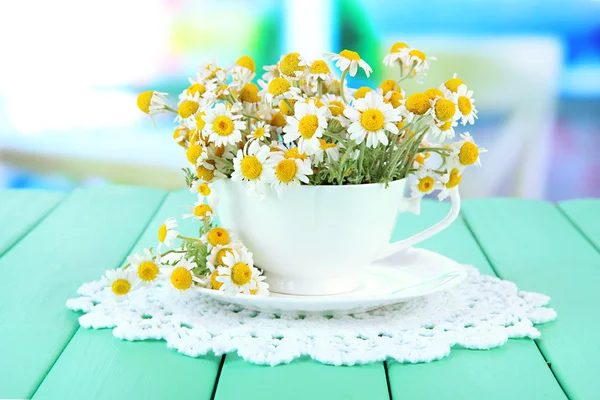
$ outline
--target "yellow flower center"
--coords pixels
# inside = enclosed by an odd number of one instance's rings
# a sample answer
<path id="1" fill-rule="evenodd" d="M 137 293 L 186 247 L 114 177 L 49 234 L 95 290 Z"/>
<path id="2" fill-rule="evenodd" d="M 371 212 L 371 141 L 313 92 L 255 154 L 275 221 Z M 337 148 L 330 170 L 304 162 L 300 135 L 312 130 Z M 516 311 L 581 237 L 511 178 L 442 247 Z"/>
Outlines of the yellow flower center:
<path id="1" fill-rule="evenodd" d="M 196 206 L 195 207 L 193 211 L 194 215 L 198 217 L 205 218 L 207 217 L 209 213 L 212 213 L 212 209 L 209 205 L 205 204 L 200 204 Z"/>
<path id="2" fill-rule="evenodd" d="M 183 118 L 187 118 L 196 113 L 199 108 L 199 104 L 195 101 L 191 100 L 185 100 L 179 105 L 178 110 L 178 115 Z"/>
<path id="3" fill-rule="evenodd" d="M 219 290 L 223 284 L 223 283 L 216 280 L 216 279 L 219 275 L 217 270 L 216 270 L 212 272 L 210 279 L 211 283 L 211 287 L 216 290 Z"/>
<path id="4" fill-rule="evenodd" d="M 283 114 L 279 112 L 274 114 L 269 122 L 270 125 L 277 127 L 284 127 L 287 123 L 285 118 Z"/>
<path id="5" fill-rule="evenodd" d="M 216 260 L 218 264 L 223 264 L 223 257 L 227 255 L 228 253 L 233 254 L 232 251 L 232 249 L 228 248 L 223 248 L 218 251 L 216 256 Z"/>
<path id="6" fill-rule="evenodd" d="M 244 67 L 253 72 L 256 70 L 255 63 L 252 57 L 248 56 L 241 56 L 236 62 L 237 65 Z"/>
<path id="7" fill-rule="evenodd" d="M 126 295 L 130 290 L 131 288 L 131 284 L 128 280 L 124 279 L 117 279 L 112 283 L 111 288 L 113 293 L 118 296 Z"/>
<path id="8" fill-rule="evenodd" d="M 147 114 L 149 113 L 149 109 L 154 92 L 155 91 L 145 91 L 138 95 L 137 102 L 137 104 L 140 110 Z"/>
<path id="9" fill-rule="evenodd" d="M 458 91 L 458 87 L 464 83 L 461 79 L 457 78 L 451 78 L 444 83 L 445 87 L 452 92 L 456 93 Z"/>
<path id="10" fill-rule="evenodd" d="M 373 90 L 369 87 L 364 86 L 357 89 L 354 95 L 354 98 L 357 99 L 364 98 L 368 92 L 370 92 Z"/>
<path id="11" fill-rule="evenodd" d="M 444 132 L 450 130 L 452 127 L 452 120 L 446 122 L 439 127 L 440 130 Z"/>
<path id="12" fill-rule="evenodd" d="M 292 181 L 296 175 L 297 169 L 296 162 L 292 159 L 285 159 L 280 161 L 276 167 L 276 175 L 279 180 L 284 183 L 288 183 Z"/>
<path id="13" fill-rule="evenodd" d="M 339 54 L 340 56 L 350 60 L 353 61 L 359 61 L 360 59 L 360 55 L 356 52 L 350 50 L 344 49 Z"/>
<path id="14" fill-rule="evenodd" d="M 189 132 L 190 131 L 186 128 L 176 128 L 174 131 L 173 135 L 173 139 L 177 141 L 177 142 L 181 147 L 185 146 L 185 139 L 186 139 Z M 180 138 L 184 138 L 182 139 L 180 141 Z"/>
<path id="15" fill-rule="evenodd" d="M 245 284 L 249 283 L 252 277 L 252 272 L 249 266 L 246 263 L 240 262 L 234 265 L 231 269 L 231 279 L 233 283 L 239 286 L 245 285 Z"/>
<path id="16" fill-rule="evenodd" d="M 205 122 L 203 118 L 206 114 L 205 112 L 201 112 L 197 114 L 195 118 L 196 124 L 198 131 L 202 131 L 204 128 L 206 123 Z"/>
<path id="17" fill-rule="evenodd" d="M 328 85 L 325 86 L 325 90 L 329 93 L 337 95 L 340 95 L 341 91 L 341 88 L 340 81 L 336 79 Z"/>
<path id="18" fill-rule="evenodd" d="M 259 160 L 254 156 L 245 156 L 241 162 L 241 172 L 243 176 L 250 180 L 257 179 L 261 174 L 263 167 Z"/>
<path id="19" fill-rule="evenodd" d="M 383 90 L 383 93 L 384 95 L 388 93 L 389 91 L 394 90 L 394 89 L 396 85 L 396 81 L 392 79 L 388 79 L 390 80 L 386 80 L 380 84 L 382 85 L 378 86 Z"/>
<path id="20" fill-rule="evenodd" d="M 267 89 L 269 93 L 273 95 L 274 96 L 279 96 L 285 93 L 290 89 L 291 85 L 291 83 L 287 80 L 284 78 L 280 77 L 272 80 L 269 84 Z"/>
<path id="21" fill-rule="evenodd" d="M 397 42 L 393 44 L 390 50 L 390 53 L 396 53 L 403 49 L 408 47 L 408 45 L 406 43 L 402 42 Z"/>
<path id="22" fill-rule="evenodd" d="M 230 240 L 230 236 L 227 230 L 223 228 L 218 227 L 210 230 L 207 235 L 207 239 L 209 243 L 213 246 L 220 245 L 225 245 L 229 244 Z"/>
<path id="23" fill-rule="evenodd" d="M 429 99 L 425 94 L 421 93 L 415 93 L 410 95 L 406 101 L 406 108 L 411 112 L 418 115 L 422 115 L 426 113 L 430 108 L 430 103 Z"/>
<path id="24" fill-rule="evenodd" d="M 461 147 L 459 153 L 459 160 L 462 165 L 470 165 L 476 162 L 479 156 L 479 149 L 474 143 L 466 141 Z"/>
<path id="25" fill-rule="evenodd" d="M 430 191 L 433 188 L 434 184 L 434 180 L 431 176 L 427 176 L 420 179 L 418 184 L 418 188 L 421 192 L 425 193 Z"/>
<path id="26" fill-rule="evenodd" d="M 163 224 L 159 227 L 158 234 L 158 238 L 159 242 L 164 243 L 165 240 L 168 232 L 167 228 L 165 224 Z"/>
<path id="27" fill-rule="evenodd" d="M 451 119 L 456 112 L 456 106 L 451 100 L 445 99 L 439 99 L 435 104 L 434 108 L 436 117 L 441 121 L 447 121 Z"/>
<path id="28" fill-rule="evenodd" d="M 201 145 L 197 144 L 193 144 L 187 149 L 186 154 L 188 161 L 192 164 L 196 164 L 197 161 L 201 154 L 203 149 Z"/>
<path id="29" fill-rule="evenodd" d="M 300 54 L 294 52 L 288 54 L 284 56 L 280 63 L 279 67 L 283 75 L 292 77 L 296 77 L 295 71 L 304 71 L 305 67 L 299 65 L 300 61 Z"/>
<path id="30" fill-rule="evenodd" d="M 210 195 L 211 194 L 211 190 L 207 183 L 202 183 L 197 186 L 197 188 L 198 192 L 202 195 L 206 197 Z"/>
<path id="31" fill-rule="evenodd" d="M 462 176 L 459 172 L 458 169 L 454 168 L 455 169 L 452 169 L 450 173 L 448 182 L 445 184 L 446 188 L 453 188 L 460 184 L 461 180 L 462 180 Z"/>
<path id="32" fill-rule="evenodd" d="M 170 280 L 172 284 L 176 289 L 181 290 L 186 290 L 190 288 L 192 284 L 192 276 L 191 272 L 187 269 L 183 267 L 178 267 L 173 270 Z"/>
<path id="33" fill-rule="evenodd" d="M 315 115 L 307 115 L 303 117 L 299 120 L 298 128 L 299 132 L 304 139 L 311 139 L 314 135 L 319 125 L 318 121 L 318 117 Z"/>
<path id="34" fill-rule="evenodd" d="M 400 107 L 402 103 L 403 97 L 401 93 L 397 91 L 392 91 L 390 96 L 388 100 L 384 99 L 385 102 L 391 103 L 394 108 L 396 108 Z"/>
<path id="35" fill-rule="evenodd" d="M 282 100 L 280 103 L 280 112 L 285 115 L 290 116 L 294 115 L 294 109 L 288 105 L 286 101 Z M 288 100 L 293 107 L 297 101 L 295 99 L 292 99 Z"/>
<path id="36" fill-rule="evenodd" d="M 320 144 L 320 148 L 325 151 L 326 150 L 331 148 L 335 148 L 336 146 L 336 144 L 332 143 L 328 143 L 324 140 L 323 139 L 319 139 Z"/>
<path id="37" fill-rule="evenodd" d="M 414 49 L 410 51 L 409 54 L 411 57 L 415 57 L 421 60 L 421 61 L 425 61 L 426 59 L 426 54 L 419 50 Z"/>
<path id="38" fill-rule="evenodd" d="M 424 93 L 429 99 L 433 100 L 437 97 L 445 98 L 445 97 L 443 93 L 440 89 L 436 88 L 431 88 L 426 90 L 425 89 Z"/>
<path id="39" fill-rule="evenodd" d="M 284 153 L 284 157 L 288 159 L 299 159 L 304 160 L 308 158 L 308 156 L 304 153 L 299 153 L 299 151 L 297 147 L 293 147 L 288 150 Z"/>
<path id="40" fill-rule="evenodd" d="M 154 262 L 150 261 L 144 261 L 139 265 L 138 270 L 138 274 L 139 278 L 143 281 L 149 282 L 154 280 L 157 276 L 159 272 L 159 268 Z"/>
<path id="41" fill-rule="evenodd" d="M 206 91 L 206 89 L 204 85 L 200 83 L 196 83 L 192 85 L 186 90 L 187 94 L 191 96 L 195 96 L 197 92 L 201 97 Z"/>
<path id="42" fill-rule="evenodd" d="M 254 130 L 253 135 L 254 138 L 259 139 L 263 137 L 264 137 L 265 133 L 265 128 L 263 127 L 259 127 Z"/>
<path id="43" fill-rule="evenodd" d="M 337 116 L 342 115 L 345 108 L 343 103 L 341 101 L 337 100 L 330 100 L 328 106 L 331 113 L 333 117 Z"/>
<path id="44" fill-rule="evenodd" d="M 460 96 L 458 99 L 458 107 L 460 111 L 463 115 L 469 115 L 471 112 L 473 107 L 471 101 L 468 97 L 464 96 Z"/>
<path id="45" fill-rule="evenodd" d="M 203 165 L 200 165 L 196 170 L 196 174 L 198 178 L 203 180 L 204 181 L 209 182 L 213 180 L 214 176 L 214 170 L 212 170 L 208 168 Z"/>
<path id="46" fill-rule="evenodd" d="M 259 90 L 258 86 L 252 83 L 248 83 L 240 90 L 239 95 L 239 99 L 244 102 L 255 103 L 260 101 L 260 98 L 258 94 Z"/>
<path id="47" fill-rule="evenodd" d="M 378 109 L 373 109 L 368 109 L 362 113 L 361 118 L 361 124 L 364 129 L 370 132 L 375 132 L 381 130 L 385 122 L 385 118 L 383 112 Z"/>
<path id="48" fill-rule="evenodd" d="M 234 123 L 229 117 L 225 116 L 218 116 L 213 122 L 213 131 L 219 135 L 225 137 L 231 135 L 234 131 Z"/>
<path id="49" fill-rule="evenodd" d="M 425 161 L 428 157 L 429 154 L 427 153 L 420 153 L 415 157 L 415 161 L 420 164 L 423 165 Z"/>
<path id="50" fill-rule="evenodd" d="M 311 102 L 311 101 L 319 108 L 325 105 L 324 104 L 318 97 L 308 97 L 310 98 L 306 98 L 305 101 L 307 104 Z"/>
<path id="51" fill-rule="evenodd" d="M 330 73 L 330 71 L 329 67 L 325 61 L 321 60 L 316 60 L 311 65 L 309 73 L 312 74 L 326 74 Z"/>

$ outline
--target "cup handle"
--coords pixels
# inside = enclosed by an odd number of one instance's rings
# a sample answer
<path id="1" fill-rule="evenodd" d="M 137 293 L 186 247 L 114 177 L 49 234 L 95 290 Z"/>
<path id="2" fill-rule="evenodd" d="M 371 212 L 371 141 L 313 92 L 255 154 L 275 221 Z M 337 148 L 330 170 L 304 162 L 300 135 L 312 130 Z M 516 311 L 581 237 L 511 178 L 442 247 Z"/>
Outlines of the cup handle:
<path id="1" fill-rule="evenodd" d="M 425 230 L 406 239 L 401 240 L 397 242 L 391 243 L 386 247 L 382 256 L 377 259 L 385 258 L 391 255 L 402 251 L 438 233 L 450 226 L 460 213 L 460 196 L 457 187 L 449 190 L 449 195 L 451 202 L 451 209 L 445 218 L 439 222 Z M 400 204 L 399 211 L 406 211 L 416 214 L 420 214 L 420 202 L 421 198 L 417 197 L 415 198 L 404 198 Z"/>

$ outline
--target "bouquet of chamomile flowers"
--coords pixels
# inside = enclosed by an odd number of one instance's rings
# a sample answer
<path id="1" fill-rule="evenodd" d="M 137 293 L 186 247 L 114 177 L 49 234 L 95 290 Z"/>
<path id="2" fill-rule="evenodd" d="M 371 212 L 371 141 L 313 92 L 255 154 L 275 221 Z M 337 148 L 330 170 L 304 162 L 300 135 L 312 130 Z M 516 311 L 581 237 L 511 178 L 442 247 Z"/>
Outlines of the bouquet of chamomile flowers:
<path id="1" fill-rule="evenodd" d="M 419 79 L 428 68 L 430 59 L 421 51 L 398 41 L 382 61 L 385 65 L 398 71 L 396 80 L 385 80 L 376 87 L 349 88 L 346 78 L 362 70 L 368 78 L 373 69 L 356 52 L 348 50 L 324 54 L 324 59 L 309 61 L 296 52 L 282 56 L 277 64 L 264 67 L 265 72 L 257 81 L 255 61 L 249 56 L 241 56 L 232 67 L 223 69 L 214 64 L 202 65 L 180 96 L 176 108 L 167 104 L 166 93 L 147 91 L 138 95 L 137 106 L 151 117 L 160 113 L 174 113 L 177 125 L 172 137 L 183 149 L 191 167 L 184 169 L 186 183 L 199 198 L 186 216 L 201 222 L 199 239 L 178 235 L 176 221 L 170 217 L 158 231 L 159 246 L 155 255 L 148 249 L 144 254 L 130 257 L 129 264 L 120 270 L 107 272 L 106 276 L 115 295 L 124 296 L 138 284 L 157 284 L 183 291 L 196 287 L 222 290 L 229 294 L 268 294 L 268 287 L 260 270 L 253 265 L 252 254 L 224 228 L 216 226 L 213 219 L 217 205 L 212 183 L 220 179 L 239 181 L 258 196 L 292 185 L 346 185 L 390 182 L 410 177 L 412 195 L 420 197 L 438 190 L 440 201 L 448 196 L 451 189 L 459 185 L 466 167 L 480 164 L 479 154 L 485 152 L 466 131 L 455 140 L 457 125 L 474 124 L 477 114 L 471 92 L 463 81 L 455 75 L 439 86 L 408 95 L 402 90 L 401 83 L 407 79 Z M 162 246 L 172 246 L 175 240 L 182 240 L 181 245 L 160 254 Z M 332 71 L 332 62 L 342 72 L 339 76 Z"/>

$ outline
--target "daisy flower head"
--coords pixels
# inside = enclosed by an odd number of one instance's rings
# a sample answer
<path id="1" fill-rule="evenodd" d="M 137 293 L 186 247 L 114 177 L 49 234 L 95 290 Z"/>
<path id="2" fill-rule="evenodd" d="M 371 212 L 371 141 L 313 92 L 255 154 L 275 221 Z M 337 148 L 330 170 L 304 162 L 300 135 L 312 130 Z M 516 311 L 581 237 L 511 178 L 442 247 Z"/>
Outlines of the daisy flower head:
<path id="1" fill-rule="evenodd" d="M 421 197 L 432 192 L 436 189 L 436 184 L 439 180 L 439 176 L 435 172 L 428 168 L 422 166 L 415 174 L 415 178 L 411 185 L 411 192 L 413 197 Z"/>
<path id="2" fill-rule="evenodd" d="M 253 278 L 256 284 L 256 289 L 251 289 L 250 292 L 251 295 L 262 296 L 268 296 L 269 294 L 269 284 L 265 281 L 266 277 L 262 275 L 255 275 Z"/>
<path id="3" fill-rule="evenodd" d="M 176 219 L 172 217 L 170 217 L 159 227 L 157 235 L 159 243 L 159 249 L 162 244 L 170 248 L 179 234 L 179 233 L 176 229 L 178 225 Z"/>
<path id="4" fill-rule="evenodd" d="M 243 150 L 239 150 L 233 161 L 234 167 L 234 171 L 231 176 L 232 181 L 241 181 L 248 182 L 250 191 L 254 191 L 263 192 L 265 184 L 273 180 L 274 171 L 271 162 L 269 161 L 270 149 L 268 145 L 262 145 L 257 141 L 253 141 Z"/>
<path id="5" fill-rule="evenodd" d="M 259 80 L 259 84 L 263 89 L 258 93 L 265 101 L 272 105 L 277 105 L 282 99 L 291 99 L 300 96 L 301 92 L 299 88 L 294 87 L 289 80 L 283 77 L 273 78 L 269 83 Z"/>
<path id="6" fill-rule="evenodd" d="M 173 138 L 180 146 L 185 147 L 187 141 L 189 137 L 190 129 L 183 125 L 178 125 L 175 129 L 173 133 Z"/>
<path id="7" fill-rule="evenodd" d="M 474 104 L 475 101 L 472 98 L 473 91 L 467 90 L 467 87 L 464 85 L 460 85 L 456 94 L 457 103 L 462 125 L 466 125 L 466 123 L 473 125 L 476 118 L 477 120 L 477 114 L 478 112 Z"/>
<path id="8" fill-rule="evenodd" d="M 308 78 L 313 81 L 317 81 L 320 80 L 326 83 L 330 83 L 333 81 L 334 77 L 327 63 L 323 60 L 316 60 L 310 66 L 308 74 Z"/>
<path id="9" fill-rule="evenodd" d="M 431 101 L 431 115 L 437 122 L 442 123 L 450 121 L 455 121 L 459 119 L 461 115 L 456 103 L 451 100 L 446 98 L 437 97 Z"/>
<path id="10" fill-rule="evenodd" d="M 365 97 L 367 93 L 368 93 L 374 90 L 373 89 L 367 86 L 362 86 L 354 91 L 353 96 L 354 99 L 356 100 L 361 99 Z"/>
<path id="11" fill-rule="evenodd" d="M 208 245 L 207 247 L 210 252 L 214 246 L 215 247 L 218 245 L 225 246 L 231 244 L 231 236 L 228 230 L 224 228 L 220 227 L 215 227 L 210 230 L 204 235 L 203 235 L 201 239 L 203 243 L 207 243 Z"/>
<path id="12" fill-rule="evenodd" d="M 223 266 L 223 257 L 229 253 L 231 253 L 234 251 L 241 253 L 247 251 L 241 243 L 232 241 L 225 245 L 217 244 L 216 246 L 212 246 L 212 248 L 207 257 L 207 266 L 211 272 L 214 272 L 219 266 Z"/>
<path id="13" fill-rule="evenodd" d="M 240 293 L 249 294 L 251 290 L 257 290 L 257 283 L 255 278 L 259 275 L 259 271 L 254 267 L 251 253 L 247 252 L 237 252 L 235 250 L 226 254 L 222 260 L 224 266 L 217 268 L 218 274 L 216 281 L 223 284 L 219 289 L 230 295 L 236 295 Z"/>
<path id="14" fill-rule="evenodd" d="M 383 62 L 387 67 L 401 66 L 406 53 L 408 53 L 410 50 L 407 44 L 403 42 L 397 42 L 392 45 L 388 54 L 384 57 Z"/>
<path id="15" fill-rule="evenodd" d="M 133 290 L 136 289 L 139 283 L 135 273 L 131 268 L 124 269 L 120 268 L 121 269 L 107 270 L 102 280 L 110 289 L 117 299 L 122 299 Z"/>
<path id="16" fill-rule="evenodd" d="M 318 150 L 313 155 L 313 160 L 315 164 L 319 164 L 323 161 L 325 154 L 330 161 L 338 161 L 340 152 L 339 151 L 339 145 L 334 143 L 329 143 L 324 140 L 320 138 L 319 141 L 320 144 Z"/>
<path id="17" fill-rule="evenodd" d="M 213 143 L 217 146 L 228 145 L 234 145 L 242 140 L 241 131 L 245 125 L 241 120 L 242 114 L 235 114 L 222 103 L 218 103 L 214 108 L 208 110 L 204 120 L 206 124 L 204 128 L 204 133 L 208 138 L 209 142 Z"/>
<path id="18" fill-rule="evenodd" d="M 192 288 L 194 282 L 199 283 L 203 282 L 193 274 L 193 269 L 197 267 L 197 264 L 193 261 L 182 258 L 179 262 L 171 267 L 164 268 L 161 272 L 160 279 L 174 289 L 182 293 Z"/>
<path id="19" fill-rule="evenodd" d="M 195 79 L 190 83 L 201 82 L 212 81 L 217 87 L 225 83 L 227 79 L 227 72 L 219 67 L 213 62 L 211 62 L 200 66 L 196 75 L 196 79 Z"/>
<path id="20" fill-rule="evenodd" d="M 359 53 L 349 50 L 345 49 L 338 53 L 324 53 L 324 57 L 325 56 L 334 61 L 336 66 L 343 72 L 349 71 L 350 76 L 354 77 L 358 71 L 358 67 L 362 68 L 368 78 L 373 70 L 365 61 L 361 59 Z"/>
<path id="21" fill-rule="evenodd" d="M 137 100 L 137 104 L 139 109 L 146 114 L 150 115 L 151 117 L 154 115 L 165 111 L 166 103 L 166 99 L 167 93 L 152 91 L 146 91 L 139 94 Z"/>
<path id="22" fill-rule="evenodd" d="M 429 68 L 429 62 L 426 54 L 420 50 L 414 49 L 410 49 L 407 51 L 402 52 L 402 61 L 407 74 L 410 70 L 410 72 L 415 75 L 421 74 Z M 435 57 L 429 57 L 429 59 L 435 59 Z"/>
<path id="23" fill-rule="evenodd" d="M 278 64 L 279 71 L 281 76 L 293 80 L 298 80 L 302 78 L 305 74 L 308 68 L 308 64 L 300 54 L 295 52 L 293 52 L 286 55 L 282 56 Z"/>
<path id="24" fill-rule="evenodd" d="M 200 165 L 208 158 L 208 154 L 206 150 L 206 147 L 202 145 L 199 140 L 194 143 L 191 143 L 186 150 L 186 156 L 190 164 L 194 166 Z"/>
<path id="25" fill-rule="evenodd" d="M 202 199 L 206 199 L 209 204 L 216 204 L 216 194 L 212 187 L 212 185 L 206 182 L 199 180 L 194 180 L 189 188 L 191 192 L 198 195 L 199 203 Z"/>
<path id="26" fill-rule="evenodd" d="M 429 97 L 423 93 L 419 92 L 410 95 L 406 100 L 402 106 L 401 111 L 405 118 L 408 123 L 412 122 L 416 117 L 422 117 L 430 113 L 431 107 L 431 103 Z"/>
<path id="27" fill-rule="evenodd" d="M 444 199 L 450 195 L 450 190 L 458 186 L 462 179 L 462 170 L 458 168 L 452 168 L 440 177 L 440 183 L 442 187 L 439 194 L 438 193 L 438 198 L 440 201 Z"/>
<path id="28" fill-rule="evenodd" d="M 251 73 L 255 73 L 256 71 L 256 66 L 255 62 L 253 58 L 249 56 L 242 56 L 240 57 L 239 57 L 235 64 L 234 68 L 243 69 L 250 71 Z"/>
<path id="29" fill-rule="evenodd" d="M 394 108 L 400 108 L 404 103 L 404 92 L 400 90 L 389 90 L 384 96 L 384 102 L 391 104 Z"/>
<path id="30" fill-rule="evenodd" d="M 471 135 L 467 132 L 460 135 L 462 140 L 458 142 L 451 144 L 454 149 L 454 153 L 456 164 L 463 167 L 470 165 L 476 165 L 480 167 L 481 163 L 479 155 L 488 151 L 487 150 L 476 145 Z"/>
<path id="31" fill-rule="evenodd" d="M 272 65 L 267 65 L 263 66 L 263 70 L 267 71 L 262 75 L 262 80 L 266 81 L 267 82 L 273 79 L 281 76 L 279 69 L 279 64 L 276 64 Z"/>
<path id="32" fill-rule="evenodd" d="M 214 82 L 209 80 L 205 80 L 189 79 L 191 85 L 179 96 L 179 100 L 185 100 L 186 97 L 194 97 L 197 93 L 199 98 L 208 97 L 214 96 L 214 92 L 217 86 Z"/>
<path id="33" fill-rule="evenodd" d="M 324 105 L 318 108 L 312 100 L 308 103 L 297 101 L 294 106 L 295 114 L 287 118 L 287 124 L 283 129 L 284 134 L 283 139 L 285 143 L 290 143 L 298 140 L 299 151 L 311 155 L 315 153 L 318 149 L 320 144 L 318 139 L 322 137 L 323 133 L 327 127 L 327 118 L 330 114 L 329 108 Z"/>
<path id="34" fill-rule="evenodd" d="M 247 140 L 265 141 L 268 143 L 270 136 L 270 125 L 261 120 L 262 121 L 254 122 L 251 126 L 251 132 L 247 136 Z"/>
<path id="35" fill-rule="evenodd" d="M 431 129 L 431 133 L 435 139 L 439 142 L 443 142 L 444 140 L 454 138 L 455 134 L 454 128 L 459 124 L 456 120 L 450 120 L 445 122 L 441 122 L 434 119 L 430 119 L 429 124 Z"/>
<path id="36" fill-rule="evenodd" d="M 140 282 L 144 285 L 148 285 L 155 282 L 159 275 L 162 266 L 159 254 L 155 259 L 149 249 L 144 249 L 143 254 L 136 254 L 127 258 L 131 268 L 135 271 Z"/>
<path id="37" fill-rule="evenodd" d="M 466 90 L 466 84 L 459 78 L 458 78 L 456 72 L 452 78 L 446 81 L 440 85 L 439 89 L 448 97 L 452 98 L 457 96 L 459 90 L 463 85 Z"/>
<path id="38" fill-rule="evenodd" d="M 281 189 L 285 186 L 292 185 L 300 185 L 301 182 L 307 184 L 309 180 L 308 176 L 313 174 L 313 173 L 310 161 L 308 157 L 304 158 L 299 155 L 298 157 L 289 158 L 282 155 L 282 153 L 274 153 L 271 155 L 275 171 L 275 175 L 272 184 L 275 189 L 280 193 Z"/>
<path id="39" fill-rule="evenodd" d="M 179 97 L 180 99 L 177 109 L 177 116 L 174 120 L 180 124 L 184 125 L 191 129 L 196 126 L 196 122 L 195 118 L 196 114 L 204 109 L 207 105 L 207 100 L 200 97 L 199 91 L 192 95 L 187 94 L 185 90 Z"/>
<path id="40" fill-rule="evenodd" d="M 243 85 L 239 91 L 239 99 L 243 104 L 247 104 L 254 105 L 260 102 L 259 90 L 258 86 L 253 83 L 247 83 Z"/>
<path id="41" fill-rule="evenodd" d="M 193 207 L 187 207 L 192 213 L 182 215 L 185 218 L 193 218 L 194 220 L 202 222 L 203 221 L 209 219 L 213 217 L 214 213 L 212 206 L 200 200 L 195 203 Z"/>
<path id="42" fill-rule="evenodd" d="M 354 107 L 346 107 L 344 114 L 350 119 L 351 123 L 348 129 L 348 133 L 350 133 L 350 139 L 354 140 L 359 144 L 366 140 L 366 145 L 375 149 L 380 142 L 384 145 L 388 144 L 387 132 L 394 134 L 398 134 L 399 130 L 395 123 L 401 119 L 400 113 L 398 109 L 394 109 L 391 104 L 386 104 L 382 95 L 373 91 L 366 94 L 365 99 L 359 99 L 354 102 Z"/>

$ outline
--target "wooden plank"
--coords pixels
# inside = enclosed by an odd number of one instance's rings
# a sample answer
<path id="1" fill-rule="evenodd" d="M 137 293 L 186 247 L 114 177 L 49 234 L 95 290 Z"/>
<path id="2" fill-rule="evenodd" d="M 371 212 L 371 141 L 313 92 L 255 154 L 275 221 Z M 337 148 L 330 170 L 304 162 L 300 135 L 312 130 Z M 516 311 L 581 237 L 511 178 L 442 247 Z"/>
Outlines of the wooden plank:
<path id="1" fill-rule="evenodd" d="M 214 387 L 221 359 L 213 355 L 197 358 L 187 357 L 167 348 L 165 341 L 126 342 L 115 338 L 110 330 L 97 331 L 80 328 L 66 348 L 35 394 L 33 399 L 82 399 L 92 397 L 96 399 L 163 399 L 210 398 Z M 157 239 L 157 229 L 168 216 L 177 217 L 186 210 L 183 206 L 194 201 L 193 195 L 186 190 L 169 194 L 162 206 L 134 247 L 137 252 L 146 247 L 155 246 Z M 188 219 L 182 220 L 178 218 L 180 232 L 185 235 L 197 235 L 199 224 Z"/>
<path id="2" fill-rule="evenodd" d="M 569 200 L 558 204 L 559 209 L 566 215 L 588 239 L 595 247 L 600 252 L 600 199 L 589 199 Z"/>
<path id="3" fill-rule="evenodd" d="M 597 368 L 600 357 L 600 342 L 597 338 L 597 332 L 600 328 L 597 316 L 600 303 L 600 292 L 597 287 L 600 280 L 600 256 L 592 245 L 552 203 L 511 199 L 491 199 L 467 201 L 464 207 L 466 219 L 497 272 L 502 276 L 517 283 L 521 289 L 541 292 L 552 297 L 551 305 L 558 313 L 557 321 L 539 326 L 542 337 L 537 343 L 567 395 L 571 398 L 585 399 L 598 398 L 600 391 Z"/>
<path id="4" fill-rule="evenodd" d="M 2 190 L 0 193 L 0 255 L 4 254 L 10 248 L 22 237 L 28 233 L 39 220 L 45 218 L 48 214 L 64 197 L 65 193 L 37 190 Z"/>
<path id="5" fill-rule="evenodd" d="M 81 283 L 97 278 L 108 267 L 117 266 L 125 257 L 141 232 L 164 198 L 165 192 L 148 189 L 136 189 L 125 187 L 108 187 L 75 190 L 45 219 L 29 234 L 0 259 L 0 352 L 2 359 L 0 366 L 0 398 L 29 398 L 33 393 L 78 328 L 77 315 L 65 309 L 65 301 L 74 294 Z"/>
<path id="6" fill-rule="evenodd" d="M 484 351 L 453 349 L 450 355 L 442 360 L 427 364 L 401 364 L 394 362 L 388 362 L 388 373 L 393 398 L 438 399 L 443 398 L 480 399 L 534 398 L 557 399 L 565 398 L 564 394 L 537 348 L 533 340 L 511 340 L 504 347 Z M 424 242 L 420 246 L 440 253 L 466 264 L 472 264 L 485 274 L 494 275 L 494 272 L 462 219 L 458 219 L 450 228 Z M 398 239 L 405 237 L 420 230 L 443 217 L 448 212 L 448 204 L 428 201 L 423 204 L 423 211 L 421 217 L 403 213 L 399 218 L 394 237 Z"/>

